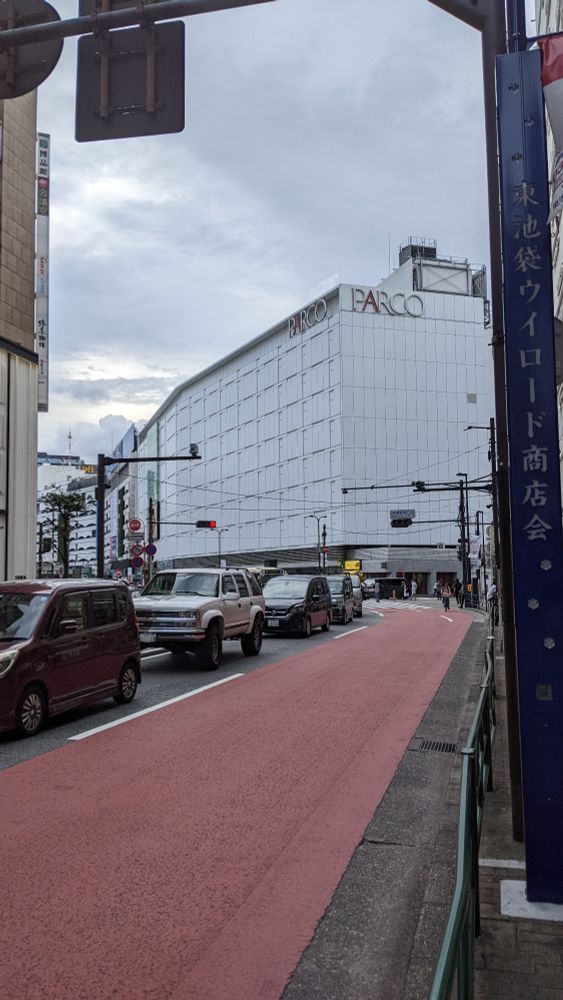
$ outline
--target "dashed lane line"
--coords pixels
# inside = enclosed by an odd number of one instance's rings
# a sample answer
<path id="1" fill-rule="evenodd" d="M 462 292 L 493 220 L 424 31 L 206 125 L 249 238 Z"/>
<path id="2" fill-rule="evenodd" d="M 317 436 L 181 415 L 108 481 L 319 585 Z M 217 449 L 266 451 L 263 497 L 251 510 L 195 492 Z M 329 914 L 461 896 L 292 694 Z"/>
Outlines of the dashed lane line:
<path id="1" fill-rule="evenodd" d="M 131 714 L 122 718 L 70 737 L 69 740 L 75 741 L 81 740 L 98 733 L 110 729 L 178 702 L 194 696 L 198 694 L 243 676 L 241 673 L 236 673 L 225 678 L 201 687 L 155 705 Z"/>
<path id="2" fill-rule="evenodd" d="M 450 622 L 451 622 L 455 621 L 453 619 L 449 617 L 444 615 L 440 615 L 440 617 Z"/>
<path id="3" fill-rule="evenodd" d="M 367 628 L 368 627 L 364 625 L 352 630 L 345 633 L 341 633 L 340 635 L 334 636 L 335 640 L 341 639 L 347 637 L 351 635 Z"/>

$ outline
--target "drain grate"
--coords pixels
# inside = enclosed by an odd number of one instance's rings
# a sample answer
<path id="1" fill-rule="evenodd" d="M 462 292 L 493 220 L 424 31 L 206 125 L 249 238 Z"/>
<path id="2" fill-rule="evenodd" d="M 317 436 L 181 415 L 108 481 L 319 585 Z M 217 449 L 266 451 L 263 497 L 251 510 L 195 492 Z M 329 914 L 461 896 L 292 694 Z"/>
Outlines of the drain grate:
<path id="1" fill-rule="evenodd" d="M 429 739 L 423 739 L 418 749 L 422 751 L 431 751 L 445 753 L 455 753 L 457 748 L 456 743 Z"/>

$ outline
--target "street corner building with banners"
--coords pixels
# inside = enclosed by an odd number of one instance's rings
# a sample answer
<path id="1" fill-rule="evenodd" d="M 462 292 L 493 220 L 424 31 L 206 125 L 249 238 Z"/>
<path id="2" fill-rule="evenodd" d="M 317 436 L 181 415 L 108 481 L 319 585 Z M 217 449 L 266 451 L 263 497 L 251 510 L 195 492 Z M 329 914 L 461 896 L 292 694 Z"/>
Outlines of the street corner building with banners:
<path id="1" fill-rule="evenodd" d="M 0 100 L 0 580 L 35 576 L 35 556 L 37 477 L 37 410 L 47 409 L 48 275 L 48 136 L 37 136 L 36 93 L 32 92 L 15 100 Z M 36 209 L 46 212 L 36 233 Z"/>

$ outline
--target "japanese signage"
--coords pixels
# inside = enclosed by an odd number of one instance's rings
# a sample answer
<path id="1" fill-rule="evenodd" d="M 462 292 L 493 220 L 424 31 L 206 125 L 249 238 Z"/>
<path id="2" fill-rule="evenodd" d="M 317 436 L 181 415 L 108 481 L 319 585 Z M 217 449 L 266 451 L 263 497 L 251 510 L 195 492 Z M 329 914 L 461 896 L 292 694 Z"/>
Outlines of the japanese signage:
<path id="1" fill-rule="evenodd" d="M 38 412 L 48 412 L 48 356 L 49 286 L 49 174 L 50 136 L 39 132 L 38 139 L 37 190 L 36 194 L 37 208 L 36 237 L 36 294 L 35 317 L 36 350 L 38 357 Z"/>
<path id="2" fill-rule="evenodd" d="M 424 311 L 424 301 L 420 294 L 394 291 L 376 290 L 371 288 L 353 287 L 351 291 L 352 297 L 352 310 L 357 312 L 380 313 L 395 316 L 401 316 L 420 317 Z"/>
<path id="3" fill-rule="evenodd" d="M 561 608 L 563 577 L 560 476 L 556 400 L 551 257 L 544 112 L 540 76 L 540 53 L 536 49 L 497 57 L 505 321 L 512 536 L 522 755 L 527 888 L 528 900 L 563 903 L 563 852 L 560 845 L 563 826 L 563 784 L 560 773 L 563 748 L 563 614 Z"/>

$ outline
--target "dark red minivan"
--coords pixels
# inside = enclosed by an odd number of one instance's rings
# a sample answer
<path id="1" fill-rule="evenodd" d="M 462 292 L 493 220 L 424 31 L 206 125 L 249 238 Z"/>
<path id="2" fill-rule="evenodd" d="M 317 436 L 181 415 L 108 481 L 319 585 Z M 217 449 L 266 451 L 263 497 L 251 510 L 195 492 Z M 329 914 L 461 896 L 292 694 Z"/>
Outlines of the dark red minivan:
<path id="1" fill-rule="evenodd" d="M 112 697 L 119 703 L 132 702 L 141 679 L 141 664 L 138 628 L 131 596 L 126 583 L 101 580 L 65 580 L 14 581 L 0 583 L 0 731 L 16 729 L 21 736 L 30 736 L 38 732 L 47 717 L 66 710 Z"/>

